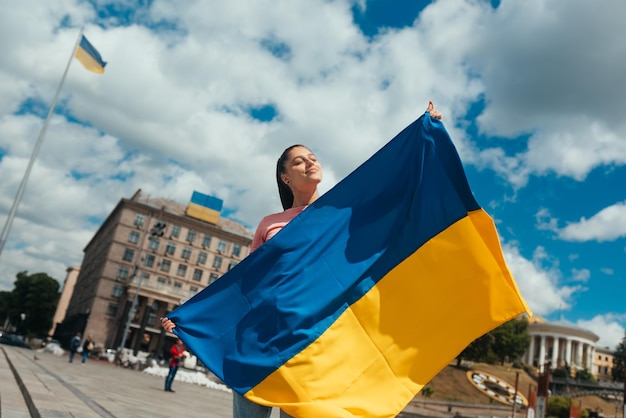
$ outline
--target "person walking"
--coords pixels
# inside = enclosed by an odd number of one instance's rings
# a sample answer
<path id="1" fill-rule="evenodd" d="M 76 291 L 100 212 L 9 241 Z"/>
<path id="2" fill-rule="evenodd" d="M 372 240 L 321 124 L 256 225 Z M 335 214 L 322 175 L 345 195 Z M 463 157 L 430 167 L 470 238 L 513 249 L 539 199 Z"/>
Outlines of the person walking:
<path id="1" fill-rule="evenodd" d="M 170 392 L 176 392 L 172 388 L 172 384 L 179 367 L 182 359 L 186 357 L 185 350 L 181 339 L 177 339 L 176 343 L 171 347 L 170 352 L 169 368 L 169 372 L 165 380 L 165 391 Z"/>
<path id="2" fill-rule="evenodd" d="M 73 358 L 81 344 L 81 334 L 80 332 L 73 336 L 70 342 L 69 357 L 69 363 L 73 363 Z"/>
<path id="3" fill-rule="evenodd" d="M 90 353 L 90 352 L 94 350 L 95 346 L 92 338 L 89 334 L 83 343 L 82 349 L 83 347 L 82 356 L 82 364 L 85 364 Z"/>

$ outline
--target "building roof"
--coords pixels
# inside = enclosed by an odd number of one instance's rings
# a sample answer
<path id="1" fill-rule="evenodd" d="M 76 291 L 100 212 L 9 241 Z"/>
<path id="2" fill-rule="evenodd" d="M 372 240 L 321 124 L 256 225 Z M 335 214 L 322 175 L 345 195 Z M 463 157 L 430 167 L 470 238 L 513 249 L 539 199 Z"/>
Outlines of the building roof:
<path id="1" fill-rule="evenodd" d="M 163 210 L 172 214 L 184 217 L 186 216 L 186 210 L 187 206 L 172 200 L 163 198 L 154 198 L 139 189 L 131 198 L 130 200 L 148 205 Z M 252 238 L 253 234 L 251 231 L 238 222 L 220 216 L 217 226 L 223 230 L 234 234 L 248 238 Z"/>
<path id="2" fill-rule="evenodd" d="M 541 333 L 558 334 L 577 337 L 584 338 L 595 343 L 599 340 L 599 336 L 592 332 L 564 321 L 548 322 L 544 319 L 538 317 L 532 322 L 529 321 L 529 334 L 534 334 Z"/>

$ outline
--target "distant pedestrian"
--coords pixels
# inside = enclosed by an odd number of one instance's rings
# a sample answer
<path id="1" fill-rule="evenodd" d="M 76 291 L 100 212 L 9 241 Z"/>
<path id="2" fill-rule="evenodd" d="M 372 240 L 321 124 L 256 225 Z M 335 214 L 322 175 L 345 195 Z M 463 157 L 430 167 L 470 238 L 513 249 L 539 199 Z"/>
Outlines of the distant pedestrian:
<path id="1" fill-rule="evenodd" d="M 85 364 L 88 357 L 90 352 L 94 350 L 95 346 L 93 341 L 90 335 L 89 334 L 83 343 L 82 358 L 82 363 Z"/>
<path id="2" fill-rule="evenodd" d="M 69 362 L 72 363 L 73 361 L 74 356 L 76 353 L 81 344 L 81 333 L 79 332 L 71 339 L 70 344 Z"/>
<path id="3" fill-rule="evenodd" d="M 165 391 L 171 392 L 175 392 L 171 387 L 181 362 L 184 357 L 186 357 L 182 340 L 178 339 L 177 338 L 177 342 L 171 347 L 170 351 L 169 372 L 166 378 L 165 383 Z"/>

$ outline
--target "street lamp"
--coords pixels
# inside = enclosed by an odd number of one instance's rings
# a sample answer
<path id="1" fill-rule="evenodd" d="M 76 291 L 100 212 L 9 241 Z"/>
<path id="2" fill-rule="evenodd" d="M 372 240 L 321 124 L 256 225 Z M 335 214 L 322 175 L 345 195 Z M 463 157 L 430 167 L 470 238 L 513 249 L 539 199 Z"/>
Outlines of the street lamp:
<path id="1" fill-rule="evenodd" d="M 26 314 L 25 313 L 21 313 L 20 316 L 20 320 L 21 318 L 20 322 L 19 327 L 22 328 L 22 325 L 26 317 Z"/>

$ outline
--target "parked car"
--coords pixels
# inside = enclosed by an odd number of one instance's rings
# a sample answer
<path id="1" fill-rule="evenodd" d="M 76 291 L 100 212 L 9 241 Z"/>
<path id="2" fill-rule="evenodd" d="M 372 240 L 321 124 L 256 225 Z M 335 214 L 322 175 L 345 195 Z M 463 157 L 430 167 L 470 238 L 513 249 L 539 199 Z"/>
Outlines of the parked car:
<path id="1" fill-rule="evenodd" d="M 44 347 L 50 344 L 55 344 L 61 347 L 61 343 L 58 340 L 54 339 L 46 339 L 41 342 L 41 347 Z"/>
<path id="2" fill-rule="evenodd" d="M 22 340 L 18 335 L 11 333 L 0 333 L 0 344 L 2 344 L 20 347 L 24 348 L 31 349 L 30 345 Z"/>

